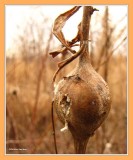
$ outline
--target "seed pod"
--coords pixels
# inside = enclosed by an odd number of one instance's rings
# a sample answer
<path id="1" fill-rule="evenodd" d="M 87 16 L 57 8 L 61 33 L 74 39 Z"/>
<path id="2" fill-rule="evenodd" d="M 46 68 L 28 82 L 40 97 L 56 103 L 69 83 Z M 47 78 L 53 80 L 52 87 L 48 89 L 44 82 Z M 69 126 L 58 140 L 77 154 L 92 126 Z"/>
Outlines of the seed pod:
<path id="1" fill-rule="evenodd" d="M 107 116 L 109 112 L 111 104 L 110 97 L 109 89 L 107 85 L 100 75 L 95 71 L 91 65 L 92 64 L 86 62 L 81 64 L 66 78 L 60 81 L 58 85 L 56 87 L 56 93 L 54 99 L 54 105 L 56 109 L 59 118 L 64 124 L 64 125 L 68 124 L 68 127 L 71 132 L 73 136 L 75 141 L 81 143 L 85 140 L 87 140 L 102 123 Z"/>
<path id="2" fill-rule="evenodd" d="M 109 112 L 111 105 L 111 101 L 110 96 L 109 89 L 106 83 L 103 79 L 93 68 L 91 64 L 88 49 L 88 42 L 89 24 L 91 15 L 95 9 L 92 7 L 84 6 L 84 12 L 83 19 L 81 24 L 82 26 L 81 33 L 82 37 L 81 38 L 82 52 L 79 57 L 79 63 L 75 68 L 70 74 L 59 81 L 55 88 L 54 102 L 54 106 L 56 109 L 57 114 L 60 120 L 65 126 L 61 131 L 65 131 L 65 130 L 69 129 L 72 135 L 74 140 L 75 150 L 76 153 L 81 154 L 85 153 L 86 148 L 89 138 L 93 135 L 95 131 L 102 123 L 106 118 Z"/>

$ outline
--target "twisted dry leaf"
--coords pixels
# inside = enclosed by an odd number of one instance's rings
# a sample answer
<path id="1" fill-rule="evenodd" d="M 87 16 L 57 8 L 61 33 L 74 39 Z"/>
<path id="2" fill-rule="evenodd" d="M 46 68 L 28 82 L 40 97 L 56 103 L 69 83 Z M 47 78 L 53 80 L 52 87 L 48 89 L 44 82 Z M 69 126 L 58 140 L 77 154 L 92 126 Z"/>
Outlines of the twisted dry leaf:
<path id="1" fill-rule="evenodd" d="M 76 52 L 69 47 L 69 43 L 66 41 L 62 32 L 62 28 L 63 28 L 66 22 L 74 13 L 78 11 L 81 6 L 76 6 L 66 12 L 58 16 L 55 20 L 53 29 L 53 33 L 58 39 L 70 52 L 74 53 Z"/>

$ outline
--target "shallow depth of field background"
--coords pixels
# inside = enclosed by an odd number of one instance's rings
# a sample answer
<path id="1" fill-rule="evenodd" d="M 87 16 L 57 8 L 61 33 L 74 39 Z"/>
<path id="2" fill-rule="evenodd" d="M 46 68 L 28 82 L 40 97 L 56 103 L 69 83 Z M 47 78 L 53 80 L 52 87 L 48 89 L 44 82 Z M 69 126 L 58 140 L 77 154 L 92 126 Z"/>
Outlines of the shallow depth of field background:
<path id="1" fill-rule="evenodd" d="M 51 103 L 53 95 L 52 78 L 57 68 L 57 62 L 58 62 L 70 56 L 72 54 L 61 55 L 54 59 L 48 53 L 57 49 L 61 45 L 51 32 L 52 25 L 54 21 L 50 17 L 45 15 L 45 6 L 29 6 L 29 10 L 31 14 L 27 15 L 23 21 L 23 23 L 18 23 L 15 32 L 8 26 L 12 31 L 14 35 L 11 46 L 7 48 L 7 42 L 9 35 L 7 31 L 7 25 L 10 20 L 13 24 L 15 21 L 14 17 L 10 16 L 8 10 L 11 6 L 6 7 L 6 34 L 6 94 L 6 112 L 5 116 L 6 124 L 6 154 L 55 154 L 52 132 L 51 117 Z M 92 15 L 92 20 L 90 34 L 90 54 L 93 67 L 99 72 L 109 85 L 112 97 L 112 107 L 109 116 L 102 126 L 96 131 L 94 136 L 90 138 L 86 153 L 91 154 L 127 154 L 127 74 L 127 13 L 124 13 L 120 6 L 102 6 L 102 9 Z M 56 136 L 58 149 L 59 154 L 70 154 L 74 153 L 73 140 L 69 132 L 63 133 L 59 131 L 63 126 L 59 121 L 55 113 Z M 79 59 L 77 59 L 62 70 L 58 76 L 57 81 L 62 77 L 67 75 L 74 67 Z M 75 37 L 75 33 L 71 32 L 71 28 L 76 25 L 74 19 L 67 27 L 69 28 L 65 30 L 65 37 L 68 33 L 71 37 Z M 115 16 L 112 16 L 113 12 L 112 7 L 117 7 L 119 15 L 118 19 L 116 9 L 115 10 L 117 19 L 115 21 Z M 67 10 L 61 6 L 62 8 L 61 13 Z M 51 6 L 51 10 L 56 6 Z M 80 14 L 82 18 L 82 12 Z"/>

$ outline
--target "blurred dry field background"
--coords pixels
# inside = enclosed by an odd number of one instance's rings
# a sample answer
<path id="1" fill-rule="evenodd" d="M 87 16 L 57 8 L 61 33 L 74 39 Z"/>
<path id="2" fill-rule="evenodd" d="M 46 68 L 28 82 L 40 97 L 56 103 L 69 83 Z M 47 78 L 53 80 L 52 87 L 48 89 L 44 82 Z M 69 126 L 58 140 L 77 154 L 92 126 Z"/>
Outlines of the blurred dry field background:
<path id="1" fill-rule="evenodd" d="M 14 42 L 18 48 L 13 55 L 12 50 L 8 50 L 6 54 L 6 113 L 5 117 L 6 121 L 6 154 L 55 154 L 53 140 L 51 118 L 51 103 L 53 95 L 52 78 L 57 68 L 57 62 L 62 60 L 70 56 L 70 54 L 62 55 L 54 59 L 48 53 L 56 49 L 55 45 L 57 40 L 53 36 L 51 32 L 51 26 L 48 22 L 51 20 L 40 12 L 40 16 L 42 19 L 41 24 L 36 21 L 36 18 L 32 17 L 26 23 L 24 27 L 18 26 L 18 34 Z M 111 15 L 109 11 L 109 7 L 105 7 L 104 13 L 102 15 L 98 14 L 95 19 L 95 24 L 100 23 L 101 27 L 98 31 L 94 26 L 91 26 L 90 39 L 90 53 L 92 64 L 94 67 L 103 77 L 108 83 L 112 97 L 112 107 L 109 116 L 102 126 L 96 131 L 94 136 L 89 141 L 86 153 L 91 154 L 127 154 L 127 84 L 127 24 L 122 23 L 127 17 L 127 15 L 123 16 L 119 21 L 114 24 L 111 23 Z M 62 125 L 55 114 L 55 118 L 56 134 L 58 150 L 59 154 L 74 154 L 73 140 L 69 132 L 64 133 L 60 132 Z M 67 75 L 67 73 L 73 69 L 79 59 L 77 59 L 62 70 L 58 76 L 58 80 L 62 77 Z M 119 30 L 119 26 L 121 26 Z"/>

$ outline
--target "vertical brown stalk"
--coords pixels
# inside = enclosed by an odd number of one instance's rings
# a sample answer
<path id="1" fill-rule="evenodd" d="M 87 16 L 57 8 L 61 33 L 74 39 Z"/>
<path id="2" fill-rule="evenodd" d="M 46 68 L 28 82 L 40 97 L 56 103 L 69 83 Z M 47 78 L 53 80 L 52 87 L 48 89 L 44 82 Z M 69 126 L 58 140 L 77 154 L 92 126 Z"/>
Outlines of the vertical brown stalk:
<path id="1" fill-rule="evenodd" d="M 85 51 L 84 51 L 82 55 L 81 53 L 80 59 L 80 63 L 86 61 L 86 59 L 89 63 L 90 62 L 89 49 L 89 34 L 90 26 L 91 16 L 93 13 L 93 12 L 97 10 L 90 6 L 84 6 L 83 11 L 83 16 L 81 24 L 81 45 L 83 44 L 85 47 Z"/>
<path id="2" fill-rule="evenodd" d="M 37 113 L 38 109 L 39 100 L 40 94 L 41 83 L 43 74 L 45 69 L 46 69 L 47 53 L 49 52 L 50 44 L 50 43 L 52 39 L 52 33 L 50 33 L 48 42 L 45 52 L 46 52 L 45 55 L 44 54 L 41 60 L 41 67 L 39 71 L 38 79 L 37 80 L 36 91 L 35 96 L 35 100 L 33 108 L 31 120 L 30 131 L 28 135 L 28 138 L 31 139 L 31 143 L 32 141 L 31 146 L 32 146 L 30 151 L 31 153 L 35 153 L 36 149 L 36 146 L 35 146 L 32 134 L 32 131 L 33 133 L 36 126 Z"/>
<path id="3" fill-rule="evenodd" d="M 108 17 L 109 19 L 108 7 L 106 7 L 105 14 L 105 34 L 106 38 L 105 47 L 105 59 L 107 59 L 109 53 L 108 52 L 109 50 L 110 41 L 109 37 L 110 39 L 108 32 L 109 34 L 109 30 Z M 104 69 L 104 78 L 107 83 L 108 75 L 108 62 L 106 61 Z"/>

